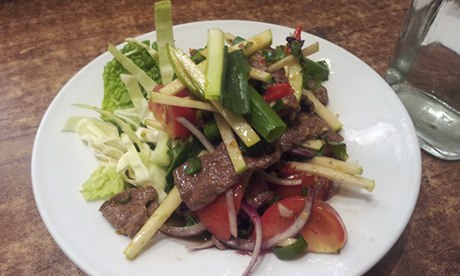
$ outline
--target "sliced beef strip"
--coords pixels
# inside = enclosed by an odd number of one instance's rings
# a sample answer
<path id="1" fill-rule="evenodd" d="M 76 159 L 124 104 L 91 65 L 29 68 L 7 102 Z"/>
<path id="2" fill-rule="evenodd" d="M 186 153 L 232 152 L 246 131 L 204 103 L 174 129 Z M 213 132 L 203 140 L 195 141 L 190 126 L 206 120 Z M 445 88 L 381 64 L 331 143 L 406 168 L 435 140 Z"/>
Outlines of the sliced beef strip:
<path id="1" fill-rule="evenodd" d="M 186 174 L 184 170 L 188 163 L 187 162 L 177 168 L 174 172 L 174 180 L 182 199 L 192 211 L 197 210 L 211 203 L 219 194 L 224 192 L 234 184 L 239 178 L 234 169 L 224 145 L 220 144 L 214 152 L 201 156 L 202 170 L 197 173 L 192 175 Z M 300 112 L 296 119 L 283 135 L 279 142 L 271 153 L 266 153 L 256 157 L 244 157 L 249 170 L 258 169 L 264 169 L 278 162 L 282 153 L 292 148 L 295 144 L 299 144 L 308 139 L 312 139 L 321 136 L 329 129 L 325 123 L 315 115 L 308 115 Z"/>
<path id="2" fill-rule="evenodd" d="M 311 89 L 312 92 L 315 96 L 323 105 L 327 105 L 329 101 L 327 88 L 322 85 L 319 86 L 319 87 L 315 89 Z M 308 82 L 309 87 L 315 87 L 316 85 L 315 81 L 313 80 L 312 80 Z"/>
<path id="3" fill-rule="evenodd" d="M 245 194 L 245 200 L 252 206 L 257 209 L 261 207 L 267 203 L 274 198 L 275 192 L 269 189 L 269 187 L 265 178 L 261 173 L 255 172 L 252 177 L 251 182 L 251 186 L 247 190 Z"/>
<path id="4" fill-rule="evenodd" d="M 179 190 L 182 199 L 192 211 L 197 210 L 209 204 L 220 194 L 224 192 L 234 184 L 241 177 L 234 170 L 229 156 L 224 144 L 222 142 L 213 153 L 207 154 L 200 157 L 202 168 L 201 172 L 191 175 L 184 172 L 187 162 L 177 168 L 174 172 L 175 183 Z M 265 154 L 255 157 L 244 157 L 249 170 L 257 168 L 265 168 L 277 162 L 281 155 L 280 149 L 276 149 L 270 154 Z"/>
<path id="5" fill-rule="evenodd" d="M 154 188 L 150 186 L 146 187 L 134 188 L 127 190 L 116 195 L 102 204 L 99 210 L 110 224 L 114 227 L 119 234 L 126 235 L 133 238 L 157 207 L 158 207 L 157 194 Z"/>

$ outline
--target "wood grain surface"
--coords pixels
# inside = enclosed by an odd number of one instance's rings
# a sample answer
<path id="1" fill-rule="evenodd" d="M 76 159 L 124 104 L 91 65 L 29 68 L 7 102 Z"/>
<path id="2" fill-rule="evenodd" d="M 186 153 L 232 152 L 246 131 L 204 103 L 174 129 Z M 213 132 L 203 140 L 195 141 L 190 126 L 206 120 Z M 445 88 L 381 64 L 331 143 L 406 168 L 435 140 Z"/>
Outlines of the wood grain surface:
<path id="1" fill-rule="evenodd" d="M 32 191 L 30 166 L 32 149 L 36 132 L 41 119 L 51 101 L 66 82 L 85 65 L 105 51 L 108 42 L 119 43 L 126 37 L 139 35 L 154 30 L 151 6 L 153 1 L 141 1 L 127 0 L 120 1 L 44 0 L 0 0 L 0 111 L 0 194 L 0 275 L 79 275 L 84 273 L 66 257 L 48 233 L 38 213 Z M 204 20 L 221 19 L 237 19 L 263 21 L 292 27 L 300 23 L 306 31 L 324 38 L 350 51 L 383 75 L 397 38 L 404 15 L 409 5 L 409 0 L 346 0 L 303 1 L 299 0 L 267 1 L 256 0 L 250 1 L 174 0 L 174 24 Z M 460 217 L 459 212 L 460 162 L 444 162 L 422 152 L 423 170 L 420 194 L 414 213 L 407 227 L 397 242 L 380 262 L 369 271 L 367 275 L 460 275 Z"/>

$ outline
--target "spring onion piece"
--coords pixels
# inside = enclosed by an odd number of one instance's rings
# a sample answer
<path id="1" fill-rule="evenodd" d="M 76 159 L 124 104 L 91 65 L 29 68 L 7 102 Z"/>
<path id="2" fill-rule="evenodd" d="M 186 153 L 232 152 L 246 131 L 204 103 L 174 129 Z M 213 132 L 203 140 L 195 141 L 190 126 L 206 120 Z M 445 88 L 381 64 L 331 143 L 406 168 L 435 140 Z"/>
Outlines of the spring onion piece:
<path id="1" fill-rule="evenodd" d="M 303 92 L 313 104 L 315 109 L 315 113 L 322 119 L 331 127 L 333 131 L 338 131 L 342 128 L 342 124 L 333 113 L 324 106 L 314 95 L 311 91 L 307 90 L 303 90 Z"/>
<path id="2" fill-rule="evenodd" d="M 209 104 L 209 103 L 191 99 L 189 98 L 184 97 L 180 97 L 153 92 L 152 91 L 150 98 L 151 102 L 160 104 L 176 106 L 192 108 L 209 111 L 213 112 L 217 112 L 213 105 Z"/>
<path id="3" fill-rule="evenodd" d="M 252 113 L 246 117 L 248 121 L 261 136 L 270 143 L 278 140 L 285 131 L 287 126 L 284 122 L 274 110 L 266 103 L 262 97 L 254 88 L 250 87 L 249 91 L 250 95 Z"/>
<path id="4" fill-rule="evenodd" d="M 374 190 L 375 186 L 375 181 L 371 179 L 366 178 L 359 176 L 346 173 L 330 168 L 315 164 L 308 163 L 292 162 L 287 163 L 291 165 L 296 169 L 307 172 L 324 177 L 337 182 L 365 189 L 370 192 Z"/>
<path id="5" fill-rule="evenodd" d="M 130 59 L 122 54 L 114 45 L 110 44 L 108 46 L 108 50 L 123 67 L 136 78 L 137 81 L 141 84 L 145 91 L 152 91 L 155 86 L 157 85 L 155 81 L 152 79 L 141 69 Z"/>
<path id="6" fill-rule="evenodd" d="M 285 260 L 290 260 L 294 259 L 298 257 L 304 253 L 307 247 L 307 244 L 305 240 L 302 235 L 298 235 L 298 236 L 294 238 L 290 238 L 284 241 L 276 246 L 272 248 L 272 250 L 278 259 Z"/>
<path id="7" fill-rule="evenodd" d="M 225 61 L 226 49 L 224 46 L 224 34 L 222 30 L 216 28 L 208 29 L 208 33 L 207 48 L 208 52 L 206 66 L 206 79 L 204 92 L 206 99 L 216 100 L 220 99 L 221 95 L 222 85 L 225 80 L 225 70 L 226 66 Z"/>
<path id="8" fill-rule="evenodd" d="M 203 126 L 203 132 L 207 139 L 211 141 L 215 140 L 221 137 L 216 123 L 214 122 L 216 121 L 211 121 L 206 123 Z"/>
<path id="9" fill-rule="evenodd" d="M 251 106 L 249 92 L 249 86 L 248 79 L 250 68 L 248 61 L 243 52 L 243 50 L 238 50 L 228 54 L 228 64 L 226 80 L 226 85 L 222 93 L 222 102 L 225 107 L 236 113 L 243 115 L 249 114 L 251 111 Z"/>
<path id="10" fill-rule="evenodd" d="M 163 84 L 167 84 L 172 81 L 174 75 L 174 71 L 169 61 L 167 52 L 166 45 L 174 46 L 174 42 L 172 26 L 172 10 L 170 1 L 160 1 L 154 3 L 155 21 L 158 50 L 159 58 L 158 56 L 160 72 Z"/>
<path id="11" fill-rule="evenodd" d="M 363 168 L 359 165 L 339 160 L 332 158 L 320 156 L 316 156 L 309 160 L 308 163 L 314 164 L 330 168 L 346 173 L 356 175 L 361 175 L 363 172 Z"/>
<path id="12" fill-rule="evenodd" d="M 189 159 L 187 164 L 185 167 L 184 172 L 187 174 L 191 175 L 196 173 L 200 171 L 202 167 L 202 165 L 200 159 L 196 157 L 193 157 Z"/>
<path id="13" fill-rule="evenodd" d="M 124 251 L 125 256 L 132 261 L 148 243 L 155 234 L 159 229 L 180 205 L 182 201 L 178 189 L 174 187 L 149 218 L 131 241 L 127 247 Z"/>
<path id="14" fill-rule="evenodd" d="M 248 168 L 241 152 L 239 148 L 236 140 L 230 127 L 220 115 L 216 114 L 215 113 L 214 117 L 220 133 L 224 144 L 226 148 L 235 171 L 237 174 L 241 174 L 245 172 Z"/>
<path id="15" fill-rule="evenodd" d="M 328 145 L 332 152 L 331 153 L 333 158 L 340 160 L 345 161 L 348 159 L 348 155 L 346 147 L 346 144 L 344 143 L 335 144 L 331 142 L 329 142 Z"/>

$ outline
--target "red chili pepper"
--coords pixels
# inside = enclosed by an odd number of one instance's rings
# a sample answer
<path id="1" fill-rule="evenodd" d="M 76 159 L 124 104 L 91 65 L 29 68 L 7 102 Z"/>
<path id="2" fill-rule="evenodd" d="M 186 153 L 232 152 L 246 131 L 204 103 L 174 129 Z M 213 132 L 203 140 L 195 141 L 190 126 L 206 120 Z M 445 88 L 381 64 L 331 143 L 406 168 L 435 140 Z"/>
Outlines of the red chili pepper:
<path id="1" fill-rule="evenodd" d="M 295 92 L 289 83 L 279 83 L 267 87 L 267 88 L 263 97 L 266 102 L 270 102 L 275 101 L 282 98 Z"/>
<path id="2" fill-rule="evenodd" d="M 301 39 L 301 34 L 303 26 L 300 23 L 296 28 L 293 34 L 293 36 L 296 40 L 300 41 Z"/>

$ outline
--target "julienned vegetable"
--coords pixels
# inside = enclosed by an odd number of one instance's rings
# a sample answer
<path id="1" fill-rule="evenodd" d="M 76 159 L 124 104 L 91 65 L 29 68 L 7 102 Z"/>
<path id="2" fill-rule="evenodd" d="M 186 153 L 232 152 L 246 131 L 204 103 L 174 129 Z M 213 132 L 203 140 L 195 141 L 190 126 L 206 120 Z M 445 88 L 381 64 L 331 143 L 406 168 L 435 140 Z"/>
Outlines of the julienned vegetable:
<path id="1" fill-rule="evenodd" d="M 168 58 L 166 49 L 166 45 L 173 45 L 174 42 L 172 26 L 172 9 L 170 1 L 159 1 L 154 3 L 155 20 L 157 39 L 159 58 L 158 58 L 161 76 L 163 84 L 167 84 L 173 80 L 174 72 Z M 150 89 L 145 91 L 150 91 L 154 88 Z"/>
<path id="2" fill-rule="evenodd" d="M 208 54 L 206 66 L 206 73 L 205 92 L 204 94 L 206 99 L 211 100 L 219 100 L 221 96 L 221 92 L 225 83 L 225 78 L 226 60 L 227 50 L 224 44 L 224 35 L 222 30 L 218 29 L 209 29 L 208 32 L 208 39 L 207 44 Z"/>
<path id="3" fill-rule="evenodd" d="M 133 50 L 129 51 L 109 45 L 109 51 L 115 58 L 106 66 L 103 108 L 80 104 L 76 106 L 98 112 L 102 118 L 71 117 L 64 130 L 77 132 L 101 163 L 81 189 L 86 200 L 106 199 L 120 192 L 141 191 L 142 187 L 152 186 L 156 192 L 152 209 L 145 207 L 151 214 L 149 218 L 135 220 L 139 230 L 124 251 L 127 259 L 134 259 L 145 247 L 158 230 L 168 234 L 173 233 L 164 229 L 174 229 L 174 235 L 188 237 L 191 233 L 187 227 L 194 223 L 193 235 L 198 235 L 205 229 L 215 243 L 233 248 L 252 252 L 250 261 L 243 275 L 249 274 L 264 250 L 271 249 L 279 259 L 286 260 L 300 257 L 307 252 L 338 253 L 346 244 L 346 229 L 338 213 L 326 201 L 332 194 L 333 181 L 373 191 L 375 182 L 362 176 L 362 166 L 345 162 L 348 156 L 343 139 L 338 132 L 343 126 L 335 115 L 325 107 L 326 102 L 313 93 L 329 76 L 329 69 L 325 63 L 309 60 L 306 56 L 318 51 L 318 42 L 302 49 L 301 27 L 297 27 L 293 35 L 288 36 L 285 45 L 272 46 L 272 33 L 268 30 L 247 39 L 216 29 L 209 29 L 206 49 L 194 51 L 194 58 L 173 44 L 170 1 L 160 1 L 155 4 L 158 52 L 146 44 L 130 39 L 126 40 Z M 152 64 L 157 73 L 154 81 L 150 72 L 139 61 L 140 56 Z M 167 225 L 172 215 L 175 222 L 184 221 L 184 227 Z M 138 217 L 120 210 L 122 218 Z M 130 196 L 126 196 L 121 204 L 130 204 Z"/>

